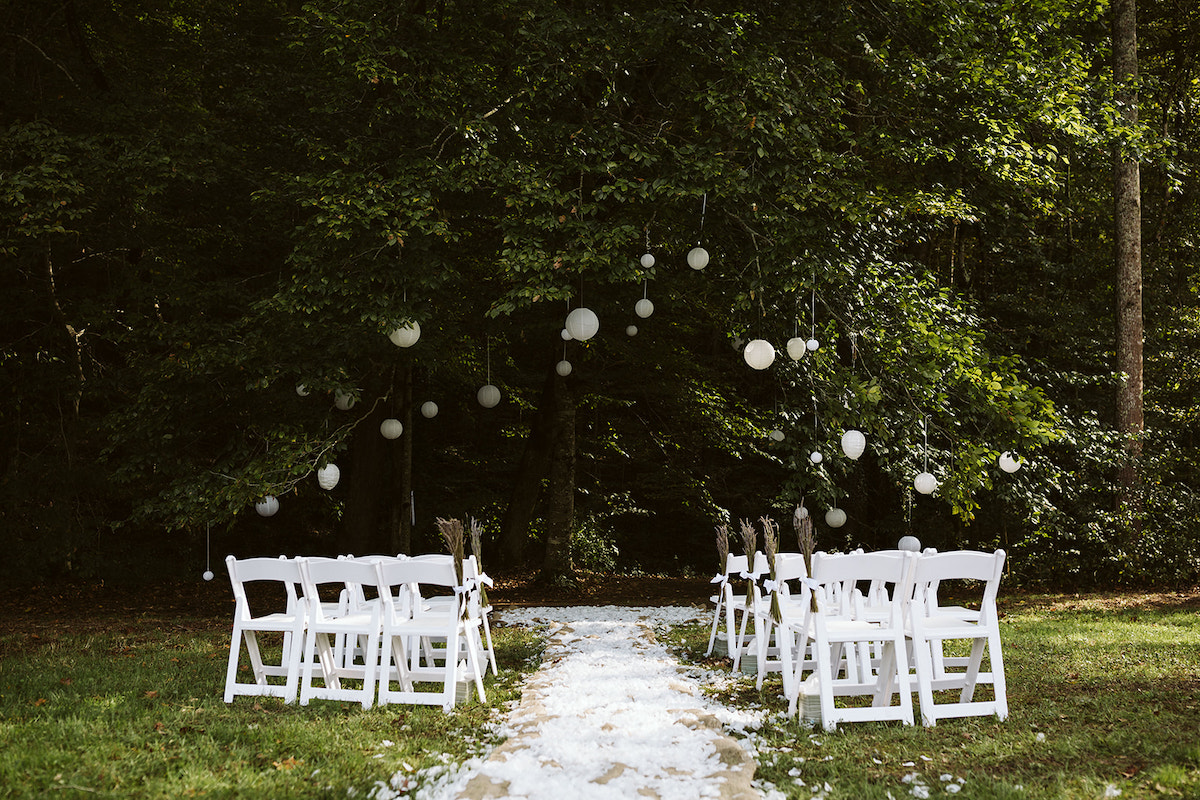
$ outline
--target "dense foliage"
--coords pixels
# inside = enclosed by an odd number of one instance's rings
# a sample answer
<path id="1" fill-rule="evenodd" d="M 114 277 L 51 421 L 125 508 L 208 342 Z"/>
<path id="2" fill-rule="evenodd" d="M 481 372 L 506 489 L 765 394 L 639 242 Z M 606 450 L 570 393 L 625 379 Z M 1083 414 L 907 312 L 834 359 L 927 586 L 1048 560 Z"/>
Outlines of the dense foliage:
<path id="1" fill-rule="evenodd" d="M 1195 578 L 1199 519 L 1193 495 L 1194 188 L 1197 12 L 1144 3 L 1143 126 L 1122 126 L 1112 97 L 1105 4 L 978 2 L 758 4 L 675 2 L 620 8 L 593 2 L 412 3 L 83 0 L 11 0 L 2 7 L 6 127 L 0 136 L 1 368 L 14 393 L 0 414 L 5 450 L 0 509 L 14 567 L 89 572 L 199 550 L 212 529 L 218 551 L 430 549 L 436 515 L 484 518 L 497 559 L 539 561 L 568 536 L 586 566 L 633 569 L 712 568 L 711 527 L 723 520 L 845 507 L 849 524 L 821 532 L 823 546 L 888 546 L 910 530 L 934 547 L 1005 545 L 1025 579 L 1075 584 Z M 1146 173 L 1148 414 L 1140 537 L 1114 505 L 1111 225 L 1109 159 L 1115 141 L 1137 150 Z M 583 304 L 599 314 L 600 334 L 584 343 L 559 337 L 567 311 Z M 750 370 L 740 352 L 750 339 L 768 339 L 779 353 L 768 370 Z M 840 457 L 837 440 L 848 427 L 867 433 L 868 451 L 858 462 Z M 339 488 L 321 491 L 312 474 L 330 461 L 343 468 Z M 422 326 L 416 345 L 396 348 L 387 334 L 412 322 Z M 913 476 L 927 467 L 941 483 L 933 497 L 913 492 Z M 793 360 L 784 349 L 789 338 L 818 339 L 820 349 Z M 282 499 L 278 517 L 258 519 L 252 504 L 269 493 Z M 502 404 L 485 410 L 474 399 L 484 382 L 500 387 Z M 1025 467 L 1011 476 L 995 466 L 1001 451 L 1020 453 Z M 400 440 L 383 440 L 378 424 L 391 416 L 405 424 Z M 711 255 L 704 270 L 689 269 L 685 256 L 699 244 Z M 654 302 L 651 317 L 633 314 L 641 298 Z M 413 413 L 432 399 L 437 416 Z"/>

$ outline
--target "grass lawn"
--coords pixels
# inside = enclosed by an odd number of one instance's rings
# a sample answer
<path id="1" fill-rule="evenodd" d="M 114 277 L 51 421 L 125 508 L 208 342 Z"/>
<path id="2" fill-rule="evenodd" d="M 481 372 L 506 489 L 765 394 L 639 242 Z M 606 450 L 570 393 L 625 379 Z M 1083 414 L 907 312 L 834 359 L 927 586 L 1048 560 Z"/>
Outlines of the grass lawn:
<path id="1" fill-rule="evenodd" d="M 217 620 L 136 620 L 83 627 L 42 625 L 34 632 L 12 629 L 0 636 L 0 797 L 368 797 L 383 783 L 393 790 L 436 776 L 438 766 L 462 762 L 492 745 L 496 721 L 539 659 L 542 644 L 532 633 L 500 627 L 494 630 L 502 676 L 488 681 L 489 706 L 473 700 L 447 715 L 437 708 L 388 707 L 363 710 L 358 704 L 315 701 L 306 708 L 267 698 L 239 698 L 230 706 L 221 701 L 229 628 Z M 718 697 L 726 703 L 768 709 L 768 723 L 751 737 L 760 757 L 759 775 L 789 797 L 810 799 L 816 787 L 828 798 L 938 797 L 956 793 L 961 798 L 1200 798 L 1200 594 L 1184 596 L 1002 596 L 1003 632 L 1011 714 L 1003 724 L 989 718 L 941 721 L 935 729 L 871 723 L 843 725 L 837 734 L 814 733 L 785 718 L 777 677 L 758 693 L 751 678 L 724 683 Z M 723 662 L 702 659 L 708 630 L 695 624 L 677 629 L 671 638 L 682 659 L 720 670 Z"/>
<path id="2" fill-rule="evenodd" d="M 817 791 L 829 798 L 892 798 L 957 796 L 963 798 L 1200 798 L 1200 597 L 1193 593 L 1175 596 L 1018 596 L 1000 600 L 1010 716 L 1004 723 L 991 718 L 941 720 L 935 728 L 912 727 L 891 723 L 842 724 L 834 734 L 801 727 L 795 719 L 785 720 L 781 684 L 777 675 L 758 693 L 749 677 L 717 692 L 726 703 L 765 707 L 771 721 L 751 738 L 759 753 L 759 775 L 790 798 L 811 798 Z M 703 654 L 709 631 L 692 626 L 678 629 L 686 654 Z"/>

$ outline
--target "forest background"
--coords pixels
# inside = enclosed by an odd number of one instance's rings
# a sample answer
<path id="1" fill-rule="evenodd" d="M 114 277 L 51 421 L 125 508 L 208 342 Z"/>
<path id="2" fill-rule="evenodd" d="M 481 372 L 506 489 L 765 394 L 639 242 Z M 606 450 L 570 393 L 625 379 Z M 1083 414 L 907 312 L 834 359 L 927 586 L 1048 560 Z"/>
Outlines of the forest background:
<path id="1" fill-rule="evenodd" d="M 713 528 L 768 516 L 786 525 L 800 502 L 815 515 L 819 547 L 890 547 L 906 533 L 933 547 L 1005 547 L 1014 581 L 1066 587 L 1195 583 L 1200 572 L 1196 391 L 1200 314 L 1197 279 L 1200 9 L 1187 0 L 1142 0 L 1095 0 L 812 0 L 808 3 L 463 1 L 5 0 L 0 5 L 0 376 L 0 538 L 4 581 L 193 577 L 226 554 L 415 552 L 439 549 L 435 517 L 479 518 L 489 569 L 537 567 L 548 580 L 569 581 L 574 570 L 708 574 L 718 567 Z M 585 340 L 562 337 L 568 311 L 594 310 L 600 330 Z M 772 343 L 777 356 L 767 369 L 751 369 L 743 351 L 755 339 Z M 862 430 L 868 447 L 857 461 L 841 455 L 840 436 Z M 933 495 L 914 491 L 914 476 L 928 470 L 939 483 Z M 341 475 L 331 490 L 316 475 L 331 463 Z M 493 407 L 478 402 L 484 384 L 500 392 Z M 1022 463 L 1012 474 L 997 466 L 1006 451 Z M 843 527 L 825 524 L 831 507 L 847 512 Z M 279 502 L 274 516 L 255 513 L 267 495 Z"/>

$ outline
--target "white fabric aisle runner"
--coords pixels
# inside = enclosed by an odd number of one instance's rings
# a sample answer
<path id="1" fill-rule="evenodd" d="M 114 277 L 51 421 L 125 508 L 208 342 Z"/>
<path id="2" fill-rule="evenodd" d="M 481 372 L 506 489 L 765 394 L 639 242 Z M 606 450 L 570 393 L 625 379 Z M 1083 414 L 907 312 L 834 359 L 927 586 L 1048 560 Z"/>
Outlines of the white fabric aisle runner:
<path id="1" fill-rule="evenodd" d="M 734 740 L 723 733 L 718 718 L 728 710 L 711 705 L 702 695 L 695 678 L 687 675 L 651 633 L 649 623 L 673 623 L 702 618 L 704 612 L 687 607 L 627 608 L 610 606 L 520 609 L 505 610 L 500 617 L 508 624 L 550 624 L 551 638 L 540 670 L 527 684 L 522 701 L 507 720 L 509 739 L 482 762 L 456 796 L 463 799 L 510 798 L 525 800 L 603 800 L 644 797 L 665 800 L 709 798 L 748 800 L 762 795 L 751 786 L 755 762 Z"/>

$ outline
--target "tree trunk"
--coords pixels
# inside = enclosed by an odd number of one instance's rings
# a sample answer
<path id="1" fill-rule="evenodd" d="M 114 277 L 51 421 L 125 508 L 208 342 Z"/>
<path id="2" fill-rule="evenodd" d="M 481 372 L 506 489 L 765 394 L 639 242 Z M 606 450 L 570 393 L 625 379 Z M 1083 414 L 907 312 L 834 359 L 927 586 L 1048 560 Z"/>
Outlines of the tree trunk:
<path id="1" fill-rule="evenodd" d="M 556 374 L 552 368 L 547 373 L 538 413 L 532 422 L 530 431 L 518 469 L 501 531 L 500 550 L 500 562 L 507 567 L 516 567 L 524 561 L 525 547 L 542 487 L 542 482 L 550 467 L 550 451 L 553 397 Z"/>
<path id="2" fill-rule="evenodd" d="M 389 553 L 411 554 L 413 512 L 412 501 L 413 493 L 412 470 L 413 444 L 412 385 L 412 362 L 406 362 L 402 369 L 399 402 L 400 411 L 397 415 L 403 426 L 402 438 L 393 449 L 393 468 L 395 495 L 391 500 L 390 541 Z M 397 387 L 393 386 L 393 394 Z"/>
<path id="3" fill-rule="evenodd" d="M 1118 509 L 1128 509 L 1133 514 L 1134 526 L 1129 547 L 1135 545 L 1140 530 L 1139 465 L 1141 454 L 1141 435 L 1144 429 L 1143 398 L 1143 338 L 1141 248 L 1140 170 L 1137 155 L 1119 141 L 1114 150 L 1114 252 L 1116 267 L 1116 371 L 1123 376 L 1118 385 L 1116 403 L 1116 425 L 1125 443 L 1125 460 L 1118 477 Z M 1138 122 L 1136 0 L 1115 0 L 1113 7 L 1113 62 L 1117 104 L 1124 123 L 1131 127 Z"/>
<path id="4" fill-rule="evenodd" d="M 569 582 L 575 578 L 571 557 L 570 543 L 573 527 L 575 480 L 575 401 L 566 379 L 556 375 L 554 379 L 552 440 L 551 447 L 549 492 L 547 516 L 546 550 L 541 575 L 542 580 L 558 583 Z"/>
<path id="5" fill-rule="evenodd" d="M 390 543 L 390 537 L 382 537 L 382 524 L 387 518 L 382 516 L 389 463 L 389 442 L 380 435 L 379 427 L 387 413 L 387 404 L 380 402 L 358 423 L 353 435 L 349 451 L 349 469 L 346 508 L 341 539 L 341 552 L 362 555 L 379 552 Z"/>

